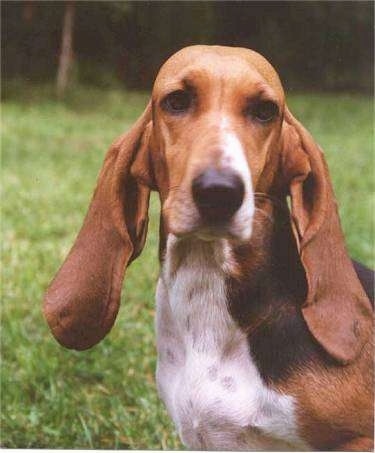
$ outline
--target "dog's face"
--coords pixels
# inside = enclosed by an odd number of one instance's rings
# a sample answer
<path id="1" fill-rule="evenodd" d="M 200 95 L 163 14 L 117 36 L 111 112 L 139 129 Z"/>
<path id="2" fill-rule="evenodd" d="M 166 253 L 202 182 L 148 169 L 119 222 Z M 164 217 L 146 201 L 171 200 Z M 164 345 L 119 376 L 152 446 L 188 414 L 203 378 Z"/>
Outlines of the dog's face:
<path id="1" fill-rule="evenodd" d="M 151 144 L 155 161 L 163 162 L 163 168 L 157 171 L 156 175 L 160 174 L 160 186 L 168 180 L 167 193 L 162 194 L 163 214 L 168 231 L 178 236 L 194 234 L 203 239 L 210 240 L 221 236 L 246 242 L 251 236 L 254 207 L 254 192 L 272 151 L 280 151 L 275 144 L 279 143 L 284 105 L 284 93 L 277 75 L 269 63 L 257 53 L 240 48 L 236 54 L 230 48 L 196 46 L 182 50 L 169 59 L 161 69 L 156 79 L 152 95 L 153 129 Z"/>

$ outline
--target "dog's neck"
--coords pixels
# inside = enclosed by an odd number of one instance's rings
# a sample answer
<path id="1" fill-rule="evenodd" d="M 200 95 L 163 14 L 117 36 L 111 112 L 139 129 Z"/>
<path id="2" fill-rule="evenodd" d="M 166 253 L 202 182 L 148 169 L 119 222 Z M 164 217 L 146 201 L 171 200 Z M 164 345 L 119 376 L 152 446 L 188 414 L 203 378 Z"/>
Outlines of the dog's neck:
<path id="1" fill-rule="evenodd" d="M 228 239 L 218 239 L 210 241 L 200 239 L 192 235 L 188 237 L 179 238 L 167 233 L 162 221 L 160 231 L 160 253 L 162 269 L 172 277 L 185 262 L 191 260 L 192 254 L 208 269 L 214 269 L 223 273 L 227 281 L 233 280 L 234 284 L 248 289 L 251 287 L 255 289 L 266 278 L 272 281 L 281 280 L 286 281 L 293 286 L 298 281 L 297 285 L 301 286 L 300 279 L 304 284 L 304 275 L 291 229 L 289 214 L 286 203 L 280 202 L 278 206 L 266 199 L 257 200 L 251 237 L 249 241 L 241 243 L 237 241 Z M 299 295 L 304 298 L 304 293 Z"/>
<path id="2" fill-rule="evenodd" d="M 226 281 L 230 264 L 230 248 L 225 240 L 208 242 L 197 239 L 181 240 L 169 235 L 166 252 L 166 259 L 163 266 L 162 277 L 168 292 L 169 301 L 175 322 L 179 325 L 180 330 L 186 338 L 186 344 L 193 348 L 198 352 L 222 352 L 233 339 L 232 334 L 235 329 L 236 325 L 229 312 L 227 304 Z"/>
<path id="3" fill-rule="evenodd" d="M 231 296 L 230 301 L 231 312 L 238 323 L 250 333 L 263 321 L 277 317 L 280 310 L 293 312 L 296 308 L 300 309 L 306 297 L 306 279 L 292 231 L 289 214 L 285 206 L 280 207 L 267 203 L 263 203 L 257 208 L 253 223 L 253 233 L 249 243 L 232 246 L 232 255 L 236 264 L 236 272 L 228 276 L 228 284 Z"/>
<path id="4" fill-rule="evenodd" d="M 228 337 L 221 345 L 225 348 L 232 341 L 228 327 L 232 321 L 247 335 L 251 350 L 260 372 L 265 379 L 276 381 L 287 374 L 292 365 L 307 360 L 321 352 L 310 336 L 302 317 L 300 308 L 304 301 L 306 293 L 306 283 L 303 268 L 300 262 L 287 211 L 266 202 L 257 209 L 253 223 L 253 233 L 250 241 L 242 245 L 225 239 L 207 242 L 192 237 L 181 239 L 169 235 L 165 254 L 166 258 L 163 264 L 163 276 L 170 293 L 170 301 L 177 311 L 186 308 L 184 300 L 189 302 L 194 320 L 185 313 L 183 331 L 190 326 L 197 336 L 205 332 L 207 339 L 201 341 L 201 347 L 205 347 L 214 342 L 217 346 L 222 338 L 221 333 L 225 331 Z M 211 326 L 209 321 L 214 319 L 216 324 Z M 183 279 L 177 277 L 183 275 Z"/>
<path id="5" fill-rule="evenodd" d="M 245 449 L 249 445 L 255 445 L 252 430 L 247 428 L 254 424 L 266 433 L 256 449 L 275 448 L 272 438 L 277 438 L 279 443 L 296 439 L 293 405 L 290 399 L 279 394 L 266 385 L 261 377 L 264 370 L 253 358 L 254 352 L 246 329 L 236 317 L 234 304 L 238 302 L 240 312 L 242 301 L 233 299 L 238 294 L 238 288 L 245 288 L 246 276 L 251 275 L 251 283 L 257 284 L 262 281 L 261 276 L 272 268 L 270 258 L 272 251 L 258 254 L 255 242 L 239 247 L 229 240 L 205 241 L 192 238 L 181 239 L 168 235 L 161 275 L 157 291 L 157 337 L 158 359 L 157 377 L 159 391 L 177 425 L 184 442 L 194 448 L 206 448 L 219 445 L 226 449 L 228 444 L 216 442 L 227 442 L 235 437 L 232 444 L 239 449 Z M 246 257 L 253 266 L 245 269 L 241 260 L 241 254 L 246 247 Z M 218 432 L 210 425 L 219 418 L 223 425 Z M 255 231 L 254 240 L 271 241 L 270 237 L 261 236 Z M 281 412 L 283 421 L 281 431 L 276 422 Z M 245 300 L 243 310 L 252 305 L 251 298 Z M 242 435 L 244 440 L 243 445 L 239 440 Z M 273 427 L 268 433 L 267 425 Z M 197 439 L 201 432 L 206 434 Z M 252 322 L 251 316 L 245 320 Z"/>

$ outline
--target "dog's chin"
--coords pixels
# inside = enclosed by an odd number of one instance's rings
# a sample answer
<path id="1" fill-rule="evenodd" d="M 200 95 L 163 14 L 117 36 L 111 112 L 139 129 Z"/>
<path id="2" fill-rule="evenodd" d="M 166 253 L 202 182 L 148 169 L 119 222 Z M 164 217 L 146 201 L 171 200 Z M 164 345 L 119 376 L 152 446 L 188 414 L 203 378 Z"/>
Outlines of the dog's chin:
<path id="1" fill-rule="evenodd" d="M 188 227 L 178 227 L 178 225 L 170 225 L 170 232 L 175 236 L 182 239 L 185 238 L 193 237 L 206 242 L 211 242 L 223 239 L 231 240 L 232 241 L 242 243 L 249 241 L 252 234 L 252 218 L 250 218 L 244 223 L 240 224 L 237 222 L 229 222 L 221 225 L 217 224 L 208 224 L 201 221 L 198 221 Z"/>

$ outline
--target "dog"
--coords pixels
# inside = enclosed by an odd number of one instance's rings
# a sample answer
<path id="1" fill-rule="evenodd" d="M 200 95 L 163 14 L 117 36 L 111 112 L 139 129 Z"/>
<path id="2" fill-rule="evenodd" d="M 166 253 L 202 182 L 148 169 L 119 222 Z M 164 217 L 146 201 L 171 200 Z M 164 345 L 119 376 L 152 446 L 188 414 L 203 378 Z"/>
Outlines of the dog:
<path id="1" fill-rule="evenodd" d="M 121 288 L 126 267 L 141 253 L 146 237 L 150 190 L 159 191 L 161 203 L 160 242 L 161 270 L 156 292 L 156 325 L 158 358 L 156 376 L 158 391 L 187 448 L 215 450 L 371 450 L 373 446 L 373 313 L 369 298 L 373 285 L 373 272 L 350 259 L 346 250 L 335 200 L 323 152 L 300 122 L 289 112 L 278 74 L 265 58 L 249 49 L 215 46 L 193 46 L 182 49 L 166 61 L 158 73 L 148 106 L 133 127 L 109 147 L 86 218 L 70 253 L 46 292 L 43 311 L 54 336 L 65 347 L 84 350 L 98 343 L 111 329 L 119 308 Z"/>

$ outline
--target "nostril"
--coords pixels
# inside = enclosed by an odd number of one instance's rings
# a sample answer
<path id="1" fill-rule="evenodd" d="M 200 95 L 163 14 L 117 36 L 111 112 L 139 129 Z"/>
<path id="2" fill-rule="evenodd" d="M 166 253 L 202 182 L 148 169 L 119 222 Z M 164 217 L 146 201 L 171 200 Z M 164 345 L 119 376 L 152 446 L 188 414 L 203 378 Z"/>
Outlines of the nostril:
<path id="1" fill-rule="evenodd" d="M 204 181 L 203 184 L 196 184 L 193 189 L 194 198 L 197 205 L 203 208 L 206 207 L 213 207 L 221 205 L 224 203 L 236 204 L 237 195 L 237 191 L 226 181 L 222 183 L 217 182 L 210 184 L 206 184 Z"/>
<path id="2" fill-rule="evenodd" d="M 244 195 L 244 184 L 240 177 L 234 172 L 230 170 L 224 170 L 208 169 L 193 180 L 192 189 L 193 198 L 202 216 L 208 220 L 223 221 L 227 220 L 235 213 L 242 203 Z"/>

